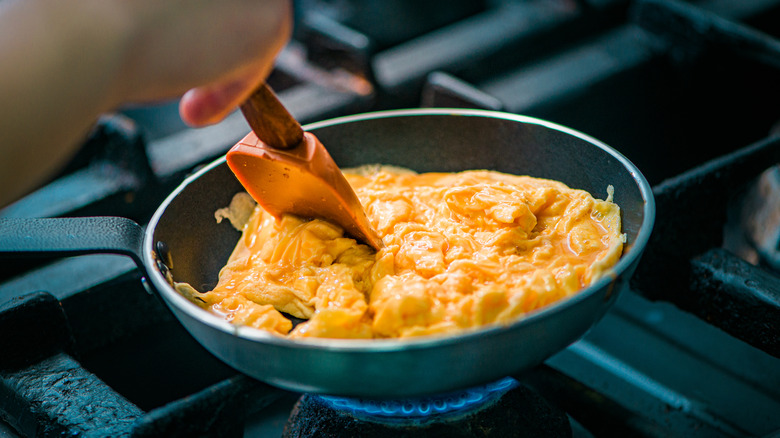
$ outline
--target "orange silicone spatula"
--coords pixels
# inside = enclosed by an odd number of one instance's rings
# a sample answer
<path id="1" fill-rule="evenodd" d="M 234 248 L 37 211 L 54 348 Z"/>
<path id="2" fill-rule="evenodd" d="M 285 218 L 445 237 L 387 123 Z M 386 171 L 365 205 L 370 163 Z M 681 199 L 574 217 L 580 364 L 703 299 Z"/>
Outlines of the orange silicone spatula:
<path id="1" fill-rule="evenodd" d="M 246 190 L 266 211 L 278 218 L 287 213 L 307 218 L 319 218 L 329 220 L 343 227 L 346 233 L 378 250 L 383 247 L 382 241 L 369 223 L 362 206 L 353 190 L 321 142 L 312 134 L 304 131 L 298 122 L 290 114 L 267 84 L 262 84 L 240 108 L 253 131 L 227 152 L 227 163 Z"/>

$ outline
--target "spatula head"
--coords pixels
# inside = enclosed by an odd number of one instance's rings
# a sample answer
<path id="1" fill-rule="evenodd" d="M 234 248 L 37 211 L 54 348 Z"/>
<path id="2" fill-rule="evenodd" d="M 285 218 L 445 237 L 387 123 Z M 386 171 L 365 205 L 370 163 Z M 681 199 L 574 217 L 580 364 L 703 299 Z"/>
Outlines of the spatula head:
<path id="1" fill-rule="evenodd" d="M 278 218 L 287 213 L 307 218 L 318 218 L 328 220 L 343 227 L 346 233 L 378 250 L 383 247 L 383 243 L 369 222 L 355 193 L 324 147 L 312 133 L 305 133 L 301 142 L 294 148 L 283 150 L 273 148 L 260 141 L 253 131 L 227 152 L 227 163 L 249 194 L 268 212 Z"/>

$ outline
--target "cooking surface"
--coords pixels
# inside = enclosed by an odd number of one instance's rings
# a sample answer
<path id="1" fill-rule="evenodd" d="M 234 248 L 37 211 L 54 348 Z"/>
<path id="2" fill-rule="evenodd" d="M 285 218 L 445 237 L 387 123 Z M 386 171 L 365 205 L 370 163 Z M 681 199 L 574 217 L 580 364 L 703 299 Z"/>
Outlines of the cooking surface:
<path id="1" fill-rule="evenodd" d="M 766 232 L 760 245 L 741 229 L 751 181 L 780 160 L 780 49 L 779 34 L 780 2 L 768 0 L 728 1 L 454 1 L 442 2 L 309 0 L 298 2 L 296 36 L 283 53 L 269 82 L 295 117 L 303 123 L 372 110 L 427 106 L 458 106 L 497 109 L 544 118 L 587 133 L 616 148 L 638 166 L 654 187 L 658 210 L 655 230 L 631 288 L 585 338 L 517 379 L 569 414 L 574 436 L 775 436 L 780 430 L 780 275 L 766 259 L 774 234 Z M 0 434 L 25 435 L 86 432 L 98 435 L 185 436 L 192 431 L 219 431 L 232 436 L 278 436 L 299 394 L 281 391 L 238 374 L 209 355 L 176 323 L 157 297 L 148 294 L 130 259 L 103 255 L 41 261 L 3 260 L 0 276 Z M 177 119 L 175 102 L 154 107 L 128 108 L 103 120 L 69 167 L 47 186 L 1 211 L 3 217 L 121 215 L 145 223 L 158 204 L 186 175 L 225 152 L 250 130 L 238 112 L 216 126 L 197 130 L 185 129 Z M 776 169 L 765 176 L 771 186 Z"/>

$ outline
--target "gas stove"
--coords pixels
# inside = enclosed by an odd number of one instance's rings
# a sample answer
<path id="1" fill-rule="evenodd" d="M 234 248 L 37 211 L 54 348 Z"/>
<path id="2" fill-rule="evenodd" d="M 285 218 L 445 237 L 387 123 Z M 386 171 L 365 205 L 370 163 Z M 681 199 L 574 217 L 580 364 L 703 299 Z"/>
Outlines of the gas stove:
<path id="1" fill-rule="evenodd" d="M 117 255 L 96 255 L 38 260 L 10 258 L 0 266 L 0 436 L 361 436 L 507 436 L 506 424 L 531 436 L 665 436 L 705 437 L 780 436 L 780 108 L 780 1 L 566 0 L 479 0 L 417 1 L 300 0 L 295 3 L 296 23 L 293 39 L 282 53 L 268 82 L 302 124 L 367 111 L 415 107 L 462 107 L 500 110 L 543 118 L 592 135 L 617 149 L 639 167 L 652 185 L 658 210 L 653 234 L 630 286 L 606 316 L 583 338 L 534 369 L 479 388 L 412 400 L 363 400 L 294 393 L 275 388 L 236 372 L 204 351 L 172 317 L 158 297 L 147 292 L 133 261 Z M 152 106 L 126 107 L 101 119 L 67 168 L 37 191 L 0 211 L 0 217 L 125 216 L 143 224 L 183 178 L 223 154 L 250 130 L 238 112 L 211 128 L 189 129 L 178 119 L 176 101 Z"/>

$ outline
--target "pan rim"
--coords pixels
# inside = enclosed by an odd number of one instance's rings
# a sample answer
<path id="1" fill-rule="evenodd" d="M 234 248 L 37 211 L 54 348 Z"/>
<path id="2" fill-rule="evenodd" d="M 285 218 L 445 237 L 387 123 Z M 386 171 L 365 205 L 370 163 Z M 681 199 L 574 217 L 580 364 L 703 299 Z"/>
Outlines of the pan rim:
<path id="1" fill-rule="evenodd" d="M 473 341 L 511 331 L 536 322 L 577 304 L 606 287 L 638 260 L 650 238 L 655 218 L 655 203 L 651 187 L 639 169 L 622 154 L 605 143 L 579 131 L 551 121 L 518 114 L 486 110 L 450 108 L 426 108 L 422 109 L 401 109 L 370 112 L 333 118 L 304 125 L 305 131 L 352 122 L 383 118 L 419 116 L 460 116 L 493 118 L 543 126 L 581 139 L 601 149 L 618 160 L 629 173 L 639 189 L 644 202 L 642 222 L 638 234 L 630 246 L 635 249 L 622 256 L 617 263 L 596 281 L 576 294 L 531 312 L 507 324 L 493 324 L 444 335 L 432 335 L 413 338 L 367 339 L 285 338 L 260 329 L 235 325 L 199 307 L 177 292 L 154 265 L 154 233 L 159 221 L 172 201 L 192 182 L 225 162 L 225 156 L 216 159 L 188 177 L 167 196 L 157 209 L 149 222 L 145 231 L 143 247 L 144 259 L 151 280 L 168 305 L 172 305 L 192 318 L 218 330 L 249 341 L 261 342 L 281 348 L 286 348 L 352 352 L 357 353 L 391 352 L 433 348 L 445 345 Z"/>

